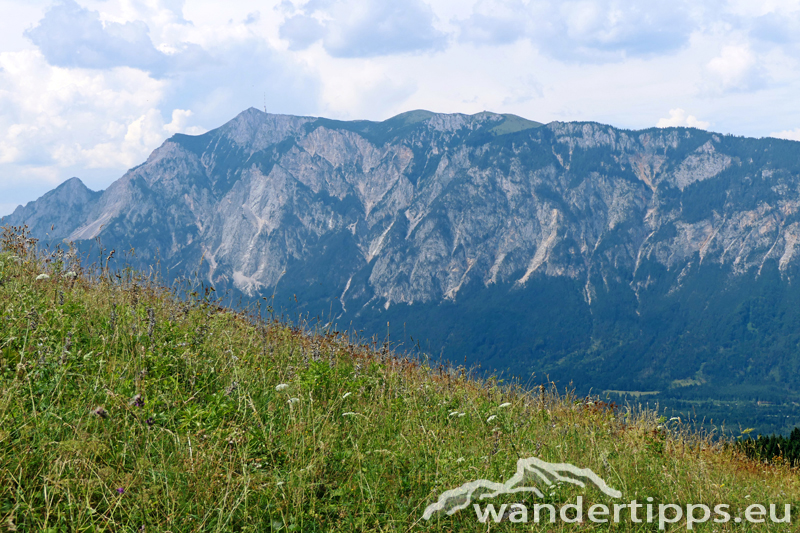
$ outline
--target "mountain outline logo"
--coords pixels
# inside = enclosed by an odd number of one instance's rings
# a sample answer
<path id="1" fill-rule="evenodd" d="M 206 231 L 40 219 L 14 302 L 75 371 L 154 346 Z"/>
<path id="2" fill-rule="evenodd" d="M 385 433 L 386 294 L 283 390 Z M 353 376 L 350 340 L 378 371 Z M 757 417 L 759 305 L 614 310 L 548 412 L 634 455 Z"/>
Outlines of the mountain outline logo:
<path id="1" fill-rule="evenodd" d="M 535 457 L 518 460 L 515 474 L 504 483 L 481 479 L 463 484 L 459 487 L 443 492 L 435 503 L 428 505 L 424 512 L 423 519 L 428 520 L 437 512 L 444 511 L 448 515 L 452 515 L 458 511 L 467 508 L 474 499 L 483 500 L 506 494 L 530 492 L 543 499 L 544 494 L 534 483 L 540 482 L 550 488 L 556 483 L 569 483 L 582 487 L 587 486 L 580 478 L 588 480 L 609 497 L 620 498 L 623 493 L 611 487 L 591 469 L 578 467 L 568 463 L 550 463 Z"/>

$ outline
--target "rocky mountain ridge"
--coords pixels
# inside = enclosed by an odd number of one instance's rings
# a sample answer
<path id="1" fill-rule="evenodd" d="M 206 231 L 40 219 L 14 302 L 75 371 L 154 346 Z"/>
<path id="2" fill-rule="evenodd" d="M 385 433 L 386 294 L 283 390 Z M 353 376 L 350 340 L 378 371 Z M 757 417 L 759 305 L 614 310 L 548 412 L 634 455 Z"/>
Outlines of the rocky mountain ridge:
<path id="1" fill-rule="evenodd" d="M 228 282 L 248 294 L 274 287 L 292 260 L 303 261 L 317 242 L 336 234 L 354 247 L 348 275 L 368 267 L 370 286 L 382 304 L 424 302 L 456 297 L 463 283 L 474 280 L 487 285 L 503 280 L 523 284 L 535 273 L 586 280 L 586 301 L 592 301 L 592 269 L 614 265 L 605 275 L 635 275 L 643 259 L 652 259 L 672 270 L 687 264 L 692 256 L 732 266 L 737 273 L 760 267 L 770 258 L 777 259 L 783 272 L 796 260 L 798 191 L 787 168 L 756 168 L 752 160 L 726 154 L 722 136 L 694 130 L 671 129 L 628 132 L 597 124 L 553 123 L 498 135 L 488 132 L 509 120 L 504 115 L 402 115 L 393 119 L 386 135 L 377 123 L 338 123 L 313 118 L 267 115 L 252 108 L 224 126 L 200 137 L 175 136 L 101 194 L 91 195 L 73 179 L 39 201 L 18 209 L 6 221 L 29 224 L 37 232 L 56 222 L 53 236 L 86 241 L 118 228 L 133 233 L 144 224 L 164 220 L 161 238 L 138 251 L 155 255 L 154 244 L 168 244 L 157 251 L 167 261 L 200 255 L 208 261 L 207 279 L 212 283 Z M 696 220 L 682 216 L 681 205 L 669 201 L 669 195 L 720 175 L 732 166 L 752 168 L 752 178 L 766 182 L 779 201 L 751 206 L 723 205 Z M 37 218 L 37 213 L 71 213 L 68 219 Z M 602 157 L 586 166 L 587 152 L 606 151 Z M 56 197 L 72 203 L 59 210 L 47 203 Z M 764 146 L 796 144 L 767 138 Z M 634 287 L 646 286 L 647 280 L 635 279 Z M 675 235 L 660 240 L 666 228 Z M 382 133 L 390 140 L 375 143 Z M 618 236 L 623 242 L 610 244 Z"/>
<path id="2" fill-rule="evenodd" d="M 730 342 L 711 335 L 706 351 L 674 370 L 663 353 L 671 342 L 655 324 L 709 287 L 714 290 L 692 306 L 692 314 L 737 291 L 768 286 L 791 292 L 800 264 L 800 143 L 775 139 L 747 139 L 680 127 L 631 131 L 594 123 L 538 123 L 514 116 L 489 113 L 466 115 L 414 111 L 380 122 L 270 115 L 251 108 L 223 126 L 200 136 L 175 135 L 102 193 L 91 193 L 75 179 L 16 211 L 3 222 L 29 225 L 36 234 L 82 242 L 99 238 L 107 247 L 134 248 L 143 265 L 158 261 L 174 274 L 197 270 L 206 282 L 254 297 L 265 295 L 299 296 L 314 311 L 329 311 L 333 319 L 383 325 L 388 317 L 404 322 L 460 313 L 493 293 L 517 304 L 517 328 L 524 328 L 523 319 L 551 326 L 499 343 L 478 339 L 459 348 L 471 361 L 518 368 L 555 371 L 579 362 L 588 377 L 603 375 L 602 386 L 668 387 L 701 374 L 716 364 L 722 373 L 742 362 L 712 356 Z M 455 321 L 438 333 L 426 319 L 419 325 L 445 356 L 461 360 L 454 352 L 460 330 Z M 787 373 L 800 364 L 786 349 L 774 355 L 762 373 L 791 389 Z M 565 302 L 560 312 L 539 296 L 560 287 L 552 297 Z M 552 331 L 575 319 L 575 324 L 563 332 L 559 341 Z M 626 368 L 631 379 L 613 378 L 616 368 Z M 738 310 L 751 296 L 740 295 L 732 306 Z M 642 362 L 633 362 L 633 352 L 645 350 Z M 679 336 L 685 324 L 668 329 Z M 753 376 L 736 371 L 740 382 Z"/>

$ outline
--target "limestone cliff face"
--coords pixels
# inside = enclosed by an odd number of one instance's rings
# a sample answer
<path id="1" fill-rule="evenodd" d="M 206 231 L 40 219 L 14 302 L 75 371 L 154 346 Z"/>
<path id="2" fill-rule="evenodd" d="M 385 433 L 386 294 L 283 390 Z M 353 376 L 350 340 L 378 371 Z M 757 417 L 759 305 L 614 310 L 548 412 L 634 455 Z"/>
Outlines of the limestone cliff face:
<path id="1" fill-rule="evenodd" d="M 7 224 L 16 225 L 28 224 L 35 234 L 40 237 L 49 235 L 59 239 L 67 236 L 72 229 L 83 223 L 86 218 L 86 212 L 100 197 L 101 193 L 91 191 L 77 178 L 71 178 L 37 200 L 24 206 L 20 206 L 10 215 L 2 220 L 3 225 Z"/>
<path id="2" fill-rule="evenodd" d="M 356 300 L 359 306 L 456 300 L 465 284 L 513 283 L 522 287 L 535 276 L 563 277 L 581 281 L 589 305 L 595 296 L 597 283 L 623 279 L 637 295 L 652 282 L 638 270 L 644 260 L 678 272 L 694 262 L 720 263 L 739 274 L 759 269 L 772 258 L 784 272 L 798 262 L 800 180 L 786 153 L 800 157 L 800 144 L 786 141 L 739 139 L 688 129 L 625 131 L 593 123 L 552 123 L 544 126 L 511 116 L 485 113 L 470 116 L 411 112 L 380 123 L 269 115 L 251 108 L 220 128 L 198 137 L 176 135 L 102 193 L 91 193 L 75 179 L 11 215 L 5 222 L 30 224 L 39 233 L 54 224 L 53 235 L 74 240 L 102 239 L 109 247 L 120 241 L 136 246 L 139 258 L 158 258 L 177 269 L 203 264 L 203 276 L 213 284 L 229 284 L 250 295 L 271 290 L 295 269 L 325 269 L 335 282 L 326 290 L 339 297 L 343 309 Z M 335 263 L 318 263 L 323 255 Z"/>

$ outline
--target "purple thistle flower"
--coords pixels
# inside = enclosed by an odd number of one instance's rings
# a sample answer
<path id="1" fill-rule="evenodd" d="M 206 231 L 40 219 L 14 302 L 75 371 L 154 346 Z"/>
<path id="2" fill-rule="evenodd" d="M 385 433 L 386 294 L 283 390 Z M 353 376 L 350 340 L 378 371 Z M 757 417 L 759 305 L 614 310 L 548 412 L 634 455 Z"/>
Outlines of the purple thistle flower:
<path id="1" fill-rule="evenodd" d="M 124 492 L 124 488 L 121 487 L 116 489 L 119 494 L 123 494 Z"/>
<path id="2" fill-rule="evenodd" d="M 145 404 L 144 400 L 140 394 L 136 394 L 129 402 L 130 406 L 142 408 Z"/>

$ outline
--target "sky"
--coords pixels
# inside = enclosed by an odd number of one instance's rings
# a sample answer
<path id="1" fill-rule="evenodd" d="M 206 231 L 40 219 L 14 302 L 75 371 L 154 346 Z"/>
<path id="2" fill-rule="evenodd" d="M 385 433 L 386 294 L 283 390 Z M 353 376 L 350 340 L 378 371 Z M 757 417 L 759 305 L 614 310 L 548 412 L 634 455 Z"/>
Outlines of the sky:
<path id="1" fill-rule="evenodd" d="M 219 126 L 250 106 L 276 113 L 335 118 L 381 120 L 412 109 L 473 114 L 484 110 L 515 114 L 537 121 L 595 121 L 629 129 L 687 126 L 744 136 L 800 139 L 800 0 L 336 0 L 0 0 L 0 217 L 76 175 L 93 190 L 104 189 L 175 133 L 199 134 Z"/>

